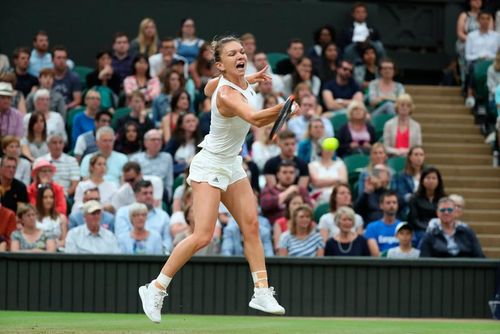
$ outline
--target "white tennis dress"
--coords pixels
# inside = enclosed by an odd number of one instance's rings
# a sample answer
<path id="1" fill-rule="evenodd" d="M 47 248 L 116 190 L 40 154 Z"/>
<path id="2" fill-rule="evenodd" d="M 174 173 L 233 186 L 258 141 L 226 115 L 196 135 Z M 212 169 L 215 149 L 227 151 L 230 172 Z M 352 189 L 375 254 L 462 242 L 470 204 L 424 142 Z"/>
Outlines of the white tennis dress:
<path id="1" fill-rule="evenodd" d="M 206 182 L 213 186 L 225 191 L 229 185 L 247 176 L 242 166 L 242 159 L 239 154 L 247 134 L 250 128 L 250 124 L 246 121 L 238 116 L 230 117 L 226 117 L 220 114 L 217 107 L 217 97 L 219 89 L 224 86 L 229 86 L 241 93 L 252 107 L 257 109 L 256 100 L 256 94 L 251 85 L 247 83 L 247 88 L 243 89 L 222 77 L 221 77 L 212 97 L 211 106 L 211 123 L 209 133 L 199 145 L 203 149 L 191 160 L 188 182 L 194 181 L 199 182 Z"/>

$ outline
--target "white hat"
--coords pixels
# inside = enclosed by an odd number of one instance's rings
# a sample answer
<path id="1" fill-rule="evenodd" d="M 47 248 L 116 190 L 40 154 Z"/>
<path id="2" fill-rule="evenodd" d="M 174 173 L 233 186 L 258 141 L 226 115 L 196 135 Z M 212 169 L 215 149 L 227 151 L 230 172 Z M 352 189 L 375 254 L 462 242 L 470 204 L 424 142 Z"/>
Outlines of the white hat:
<path id="1" fill-rule="evenodd" d="M 102 206 L 101 205 L 98 201 L 95 200 L 91 200 L 84 203 L 82 209 L 83 213 L 86 214 L 92 213 L 96 211 L 102 210 Z"/>
<path id="2" fill-rule="evenodd" d="M 14 94 L 14 92 L 11 83 L 5 82 L 0 82 L 0 95 L 3 96 L 13 96 Z"/>

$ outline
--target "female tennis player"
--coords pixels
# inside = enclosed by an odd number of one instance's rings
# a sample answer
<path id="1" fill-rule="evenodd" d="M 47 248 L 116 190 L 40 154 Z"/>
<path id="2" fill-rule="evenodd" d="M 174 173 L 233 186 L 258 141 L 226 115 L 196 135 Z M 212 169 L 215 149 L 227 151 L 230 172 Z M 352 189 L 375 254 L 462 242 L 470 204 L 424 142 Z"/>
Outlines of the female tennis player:
<path id="1" fill-rule="evenodd" d="M 205 246 L 212 240 L 220 201 L 225 205 L 239 225 L 244 239 L 244 251 L 250 267 L 254 285 L 254 294 L 248 306 L 261 311 L 282 315 L 286 310 L 275 300 L 273 287 L 269 287 L 262 242 L 259 237 L 259 230 L 255 197 L 245 172 L 242 167 L 242 159 L 239 153 L 251 125 L 262 127 L 275 121 L 283 104 L 258 111 L 255 102 L 255 93 L 249 83 L 271 79 L 265 73 L 266 69 L 246 78 L 244 74 L 247 63 L 247 56 L 242 45 L 238 39 L 233 37 L 224 37 L 212 43 L 216 68 L 223 74 L 208 83 L 205 89 L 206 96 L 213 96 L 211 103 L 211 124 L 209 133 L 200 145 L 203 149 L 192 159 L 188 180 L 193 190 L 194 232 L 175 247 L 158 277 L 149 284 L 140 287 L 139 291 L 145 314 L 154 322 L 160 322 L 163 299 L 167 295 L 166 291 L 174 275 L 197 251 Z"/>

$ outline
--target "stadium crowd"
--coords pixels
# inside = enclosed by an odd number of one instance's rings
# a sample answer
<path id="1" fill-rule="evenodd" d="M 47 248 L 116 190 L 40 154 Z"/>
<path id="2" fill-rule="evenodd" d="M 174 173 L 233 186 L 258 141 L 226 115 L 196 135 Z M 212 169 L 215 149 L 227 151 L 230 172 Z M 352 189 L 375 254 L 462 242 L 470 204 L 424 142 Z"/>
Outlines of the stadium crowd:
<path id="1" fill-rule="evenodd" d="M 203 87 L 210 78 L 217 75 L 209 43 L 197 36 L 194 19 L 182 19 L 177 37 L 160 37 L 153 19 L 145 18 L 140 22 L 138 35 L 130 41 L 126 34 L 116 32 L 110 50 L 97 51 L 94 70 L 75 65 L 64 46 L 49 47 L 49 34 L 41 30 L 34 35 L 32 48 L 20 47 L 13 51 L 11 68 L 7 57 L 0 56 L 0 136 L 2 149 L 0 167 L 0 251 L 87 253 L 167 254 L 194 229 L 191 189 L 185 181 L 189 171 L 189 164 L 210 127 L 210 99 L 203 94 Z M 301 107 L 275 142 L 268 139 L 271 126 L 252 128 L 241 151 L 244 165 L 259 205 L 259 225 L 266 256 L 382 256 L 396 258 L 441 257 L 484 257 L 476 235 L 462 219 L 465 202 L 459 194 L 447 195 L 440 170 L 426 164 L 420 124 L 411 117 L 416 105 L 398 80 L 396 63 L 387 57 L 379 33 L 366 22 L 368 14 L 366 6 L 359 2 L 352 7 L 352 23 L 338 35 L 328 24 L 314 31 L 314 46 L 307 50 L 302 40 L 291 39 L 285 54 L 278 58 L 259 50 L 256 39 L 250 32 L 239 36 L 249 60 L 246 69 L 248 75 L 266 68 L 273 81 L 256 84 L 254 88 L 262 108 L 278 104 L 293 93 Z M 479 58 L 495 60 L 488 69 L 488 109 L 500 104 L 500 39 L 489 13 L 480 11 L 481 0 L 470 0 L 470 11 L 459 17 L 457 27 L 459 40 L 463 45 L 463 53 L 459 53 L 467 105 L 480 113 L 481 105 L 475 98 L 474 65 Z M 242 238 L 238 225 L 226 208 L 221 204 L 212 243 L 196 255 L 243 255 Z"/>

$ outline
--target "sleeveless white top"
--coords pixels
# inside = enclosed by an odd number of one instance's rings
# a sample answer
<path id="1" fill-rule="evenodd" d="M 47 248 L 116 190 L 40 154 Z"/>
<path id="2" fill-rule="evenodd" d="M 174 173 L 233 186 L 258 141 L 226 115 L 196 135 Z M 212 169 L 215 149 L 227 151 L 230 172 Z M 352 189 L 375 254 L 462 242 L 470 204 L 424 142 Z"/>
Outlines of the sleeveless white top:
<path id="1" fill-rule="evenodd" d="M 256 98 L 256 93 L 248 82 L 245 90 L 221 76 L 217 87 L 213 95 L 211 103 L 211 122 L 209 134 L 206 135 L 203 141 L 198 145 L 207 151 L 225 157 L 234 157 L 238 155 L 241 149 L 247 134 L 250 128 L 250 124 L 246 121 L 238 116 L 230 117 L 226 117 L 220 114 L 217 107 L 217 97 L 219 89 L 224 86 L 229 86 L 241 93 L 245 97 L 247 101 L 253 108 L 257 109 Z"/>

